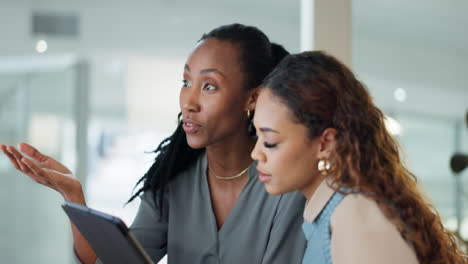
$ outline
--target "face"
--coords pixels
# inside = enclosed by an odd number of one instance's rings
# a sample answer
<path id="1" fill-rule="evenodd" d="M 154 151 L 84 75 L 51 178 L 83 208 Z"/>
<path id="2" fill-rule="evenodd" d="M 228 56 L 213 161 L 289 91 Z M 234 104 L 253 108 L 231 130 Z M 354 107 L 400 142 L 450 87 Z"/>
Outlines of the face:
<path id="1" fill-rule="evenodd" d="M 248 101 L 251 92 L 244 86 L 244 78 L 239 59 L 237 46 L 229 42 L 213 38 L 209 38 L 198 43 L 188 58 L 185 64 L 182 87 L 180 93 L 180 106 L 183 117 L 183 128 L 186 132 L 188 145 L 193 148 L 203 148 L 223 141 L 233 137 L 239 133 L 247 134 L 247 110 L 254 110 L 249 108 Z"/>
<path id="2" fill-rule="evenodd" d="M 311 189 L 323 180 L 321 175 L 317 169 L 317 164 L 321 154 L 321 149 L 320 136 L 315 139 L 311 139 L 309 135 L 308 130 L 304 125 L 294 121 L 292 113 L 287 106 L 271 93 L 270 89 L 267 88 L 262 90 L 258 98 L 255 111 L 254 124 L 257 130 L 258 140 L 252 153 L 252 158 L 258 161 L 257 169 L 259 173 L 259 178 L 265 185 L 267 192 L 275 195 L 297 190 L 301 190 L 307 196 L 310 189 Z"/>

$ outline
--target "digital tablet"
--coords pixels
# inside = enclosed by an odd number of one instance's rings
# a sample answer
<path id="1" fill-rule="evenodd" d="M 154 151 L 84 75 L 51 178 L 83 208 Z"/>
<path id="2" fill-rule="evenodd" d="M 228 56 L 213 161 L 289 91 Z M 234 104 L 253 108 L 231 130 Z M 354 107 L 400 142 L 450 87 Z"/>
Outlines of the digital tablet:
<path id="1" fill-rule="evenodd" d="M 132 236 L 124 222 L 119 218 L 94 210 L 82 205 L 66 201 L 62 207 L 71 220 L 86 239 L 94 250 L 99 259 L 105 264 L 126 264 L 130 263 L 139 264 L 152 264 L 154 263 L 140 245 L 136 239 Z"/>

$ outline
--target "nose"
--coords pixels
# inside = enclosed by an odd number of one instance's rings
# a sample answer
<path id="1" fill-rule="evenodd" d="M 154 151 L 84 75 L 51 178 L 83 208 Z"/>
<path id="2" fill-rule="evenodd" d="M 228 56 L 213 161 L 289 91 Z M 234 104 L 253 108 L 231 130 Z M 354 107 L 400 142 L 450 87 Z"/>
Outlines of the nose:
<path id="1" fill-rule="evenodd" d="M 199 100 L 200 92 L 199 94 L 200 89 L 196 89 L 195 87 L 186 87 L 181 89 L 180 96 L 180 104 L 181 110 L 185 111 L 186 112 L 199 112 L 200 110 L 200 105 Z"/>
<path id="2" fill-rule="evenodd" d="M 261 144 L 259 139 L 258 138 L 255 144 L 254 148 L 251 153 L 251 158 L 254 160 L 258 160 L 256 161 L 262 162 L 266 161 L 266 158 L 264 154 L 261 149 Z"/>

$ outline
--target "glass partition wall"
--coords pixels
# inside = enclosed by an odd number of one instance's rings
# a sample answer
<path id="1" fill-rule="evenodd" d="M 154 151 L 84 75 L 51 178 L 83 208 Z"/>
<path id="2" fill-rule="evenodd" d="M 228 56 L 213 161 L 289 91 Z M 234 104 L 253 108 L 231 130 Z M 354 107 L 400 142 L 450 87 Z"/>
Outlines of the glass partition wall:
<path id="1" fill-rule="evenodd" d="M 87 79 L 86 64 L 70 56 L 59 57 L 0 58 L 0 144 L 16 145 L 20 142 L 29 142 L 48 155 L 55 157 L 66 164 L 80 176 L 85 175 L 86 167 L 86 143 Z M 3 263 L 71 263 L 71 234 L 68 221 L 60 206 L 63 200 L 56 192 L 36 183 L 24 175 L 16 171 L 7 158 L 2 155 L 0 159 L 0 208 L 2 208 L 0 220 L 0 255 Z"/>

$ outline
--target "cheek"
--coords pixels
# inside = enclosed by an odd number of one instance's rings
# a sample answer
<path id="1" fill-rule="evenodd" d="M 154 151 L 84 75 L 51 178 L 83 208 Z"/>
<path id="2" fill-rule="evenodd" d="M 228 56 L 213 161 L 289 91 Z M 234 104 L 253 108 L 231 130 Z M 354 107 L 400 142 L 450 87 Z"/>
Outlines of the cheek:
<path id="1" fill-rule="evenodd" d="M 263 165 L 268 173 L 272 175 L 272 185 L 279 187 L 284 186 L 289 184 L 293 175 L 291 173 L 295 166 L 294 161 L 294 157 L 288 152 L 280 149 L 274 150 L 276 149 L 265 149 L 266 162 L 267 163 Z"/>
<path id="2" fill-rule="evenodd" d="M 269 171 L 272 175 L 272 180 L 265 185 L 266 190 L 269 194 L 276 195 L 282 194 L 297 190 L 300 190 L 307 180 L 304 177 L 304 164 L 303 160 L 298 160 L 296 153 L 283 152 L 281 153 L 270 154 L 268 157 L 268 162 L 270 166 L 268 167 Z"/>
<path id="3" fill-rule="evenodd" d="M 290 151 L 284 152 L 272 159 L 272 164 L 275 168 L 278 174 L 278 180 L 283 182 L 287 185 L 293 186 L 300 185 L 309 181 L 314 178 L 315 167 L 315 160 L 314 156 L 310 154 L 310 151 L 303 149 L 291 149 Z"/>
<path id="4" fill-rule="evenodd" d="M 212 100 L 208 99 L 202 101 L 203 106 L 206 120 L 210 122 L 212 127 L 222 129 L 227 129 L 232 130 L 239 126 L 239 121 L 241 120 L 242 110 L 242 104 L 233 100 L 229 100 L 220 97 Z"/>
<path id="5" fill-rule="evenodd" d="M 314 150 L 311 146 L 311 148 L 304 147 L 300 146 L 302 147 L 297 148 L 297 150 L 292 153 L 291 154 L 291 164 L 294 164 L 294 168 L 295 172 L 298 176 L 305 177 L 311 177 L 314 173 L 316 166 L 316 158 Z"/>
<path id="6" fill-rule="evenodd" d="M 185 101 L 186 89 L 182 88 L 181 87 L 179 94 L 179 106 L 181 110 L 182 110 L 185 103 Z"/>

